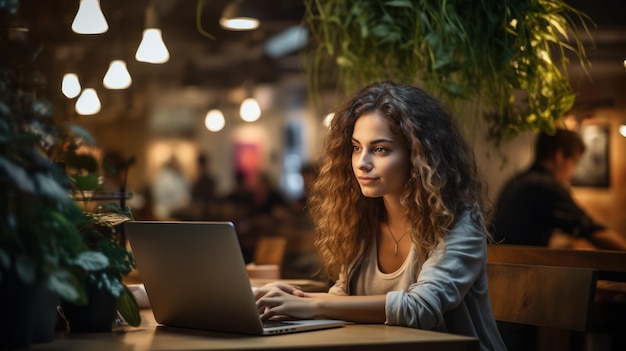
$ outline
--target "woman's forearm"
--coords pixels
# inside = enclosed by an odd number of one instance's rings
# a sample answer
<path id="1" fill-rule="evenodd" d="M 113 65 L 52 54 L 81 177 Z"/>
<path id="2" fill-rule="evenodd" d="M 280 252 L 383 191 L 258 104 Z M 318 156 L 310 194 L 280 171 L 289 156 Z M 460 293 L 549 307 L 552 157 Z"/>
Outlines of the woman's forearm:
<path id="1" fill-rule="evenodd" d="M 599 248 L 603 249 L 618 250 L 626 251 L 626 239 L 618 233 L 613 230 L 609 229 L 605 229 L 600 231 L 594 232 L 589 239 Z"/>
<path id="2" fill-rule="evenodd" d="M 386 295 L 356 296 L 346 296 L 323 293 L 307 293 L 305 298 L 310 298 L 315 306 L 316 315 L 319 317 L 344 320 L 349 321 L 363 323 L 384 323 L 386 319 L 385 312 Z"/>

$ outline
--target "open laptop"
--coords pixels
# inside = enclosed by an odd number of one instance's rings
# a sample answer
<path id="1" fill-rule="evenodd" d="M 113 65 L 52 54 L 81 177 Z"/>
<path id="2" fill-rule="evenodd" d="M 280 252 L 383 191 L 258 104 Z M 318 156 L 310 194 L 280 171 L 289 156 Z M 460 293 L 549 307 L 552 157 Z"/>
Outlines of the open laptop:
<path id="1" fill-rule="evenodd" d="M 276 324 L 265 326 L 259 315 L 234 226 L 231 222 L 184 222 L 130 221 L 124 223 L 125 232 L 130 242 L 140 276 L 146 290 L 150 304 L 157 322 L 167 326 L 258 335 L 269 335 L 336 327 L 343 325 L 345 321 L 320 319 L 279 321 L 271 320 L 267 324 Z"/>

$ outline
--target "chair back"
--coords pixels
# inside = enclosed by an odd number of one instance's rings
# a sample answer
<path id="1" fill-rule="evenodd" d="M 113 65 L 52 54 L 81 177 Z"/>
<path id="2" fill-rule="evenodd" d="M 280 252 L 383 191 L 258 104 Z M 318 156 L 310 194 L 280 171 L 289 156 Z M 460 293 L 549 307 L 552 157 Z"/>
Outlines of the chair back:
<path id="1" fill-rule="evenodd" d="M 547 266 L 488 262 L 487 268 L 489 291 L 494 316 L 497 321 L 507 322 L 577 331 L 585 331 L 588 325 L 591 306 L 594 298 L 597 276 L 597 272 L 592 269 Z"/>
<path id="2" fill-rule="evenodd" d="M 255 250 L 253 260 L 256 265 L 276 265 L 281 266 L 285 255 L 287 240 L 287 238 L 283 236 L 260 236 L 257 241 Z"/>
<path id="3" fill-rule="evenodd" d="M 621 251 L 601 250 L 589 250 L 561 249 L 521 245 L 490 244 L 488 247 L 488 262 L 494 262 L 520 264 L 573 267 L 594 269 L 598 271 L 598 279 L 617 281 L 626 281 L 626 252 Z"/>

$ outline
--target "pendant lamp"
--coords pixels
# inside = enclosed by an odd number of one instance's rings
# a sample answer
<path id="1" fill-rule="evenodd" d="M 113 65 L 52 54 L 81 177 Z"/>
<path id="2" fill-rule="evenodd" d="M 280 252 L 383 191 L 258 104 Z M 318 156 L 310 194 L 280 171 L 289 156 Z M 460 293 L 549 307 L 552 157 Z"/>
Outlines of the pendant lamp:
<path id="1" fill-rule="evenodd" d="M 105 33 L 109 27 L 105 17 L 101 10 L 99 0 L 80 0 L 80 5 L 71 27 L 74 32 L 80 34 L 98 34 Z"/>
<path id="2" fill-rule="evenodd" d="M 156 10 L 152 3 L 146 8 L 145 27 L 142 39 L 137 50 L 135 57 L 137 61 L 156 64 L 161 64 L 167 62 L 170 56 L 167 48 L 163 40 L 161 30 L 158 26 L 158 22 Z"/>

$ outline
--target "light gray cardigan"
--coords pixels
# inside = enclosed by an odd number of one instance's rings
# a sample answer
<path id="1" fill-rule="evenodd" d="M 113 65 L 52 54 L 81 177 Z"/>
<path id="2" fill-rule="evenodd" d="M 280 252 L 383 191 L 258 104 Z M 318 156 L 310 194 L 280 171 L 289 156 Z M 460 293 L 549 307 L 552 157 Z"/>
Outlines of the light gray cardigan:
<path id="1" fill-rule="evenodd" d="M 416 262 L 408 271 L 415 277 L 407 290 L 388 292 L 386 296 L 386 324 L 404 326 L 422 329 L 442 331 L 450 333 L 477 337 L 480 341 L 480 350 L 506 350 L 494 319 L 489 298 L 486 271 L 486 238 L 481 228 L 471 220 L 469 212 L 466 212 L 453 227 L 444 239 L 445 245 L 439 245 L 435 251 L 426 261 L 420 270 Z M 349 283 L 355 271 L 356 266 L 364 255 L 363 247 L 358 257 L 339 278 L 328 292 L 339 295 L 350 295 Z"/>

